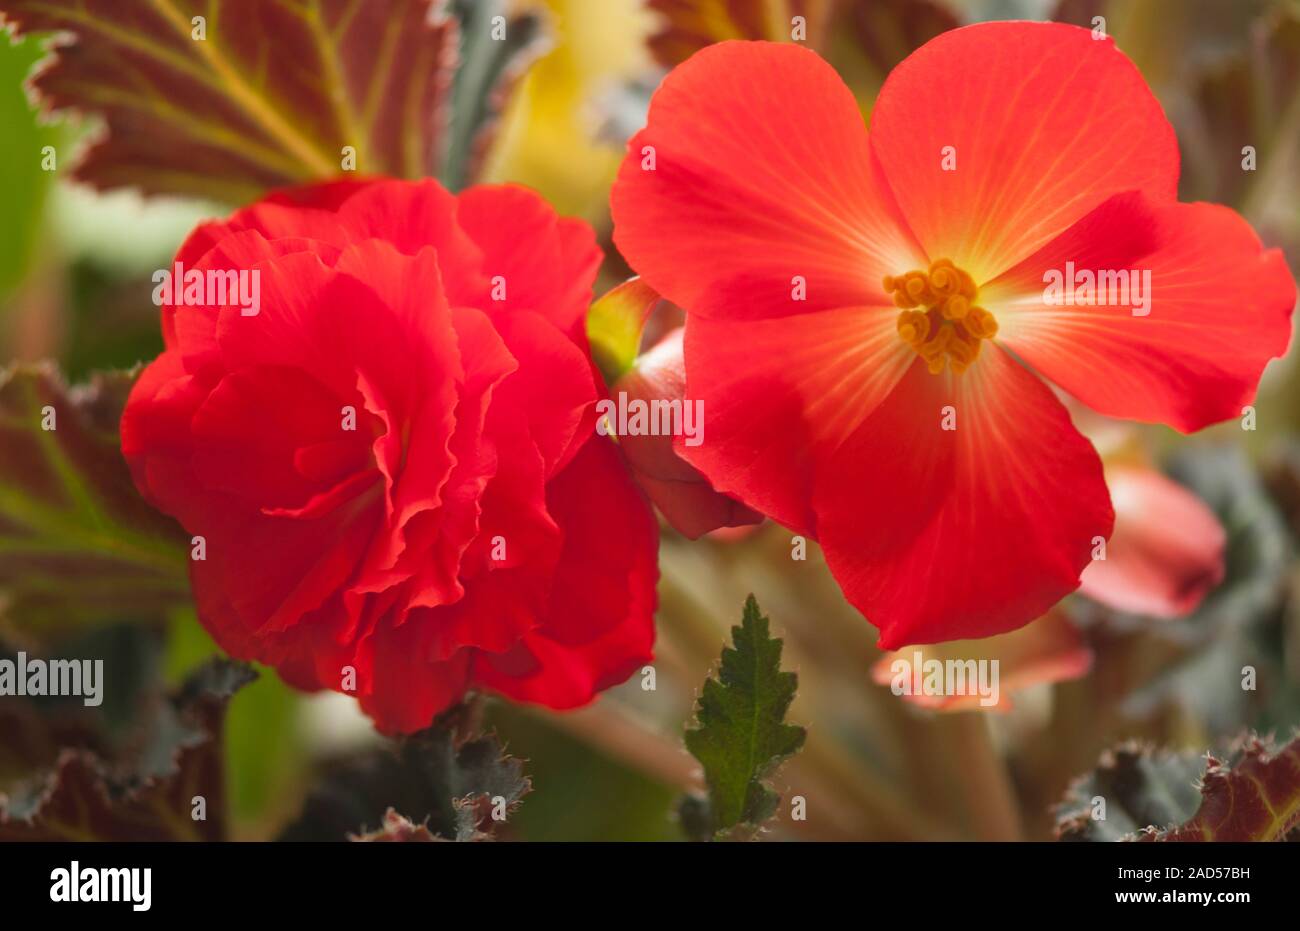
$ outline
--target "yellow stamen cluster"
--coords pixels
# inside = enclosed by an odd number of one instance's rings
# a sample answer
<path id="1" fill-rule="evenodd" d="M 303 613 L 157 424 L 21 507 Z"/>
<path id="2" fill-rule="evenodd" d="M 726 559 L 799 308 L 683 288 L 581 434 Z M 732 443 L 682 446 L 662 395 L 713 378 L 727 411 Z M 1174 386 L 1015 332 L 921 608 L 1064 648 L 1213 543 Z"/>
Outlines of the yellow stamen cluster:
<path id="1" fill-rule="evenodd" d="M 990 312 L 974 304 L 979 291 L 971 276 L 948 259 L 941 259 L 932 263 L 928 271 L 910 271 L 902 276 L 885 276 L 882 286 L 902 311 L 897 321 L 898 335 L 923 358 L 932 374 L 940 374 L 948 363 L 959 375 L 977 359 L 982 340 L 991 338 L 998 332 L 997 322 Z"/>

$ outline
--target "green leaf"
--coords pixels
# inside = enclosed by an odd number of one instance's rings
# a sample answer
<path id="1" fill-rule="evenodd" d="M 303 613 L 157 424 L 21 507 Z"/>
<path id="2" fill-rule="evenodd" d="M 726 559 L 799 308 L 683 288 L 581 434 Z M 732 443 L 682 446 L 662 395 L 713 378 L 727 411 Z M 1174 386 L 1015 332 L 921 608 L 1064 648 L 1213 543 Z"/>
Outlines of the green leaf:
<path id="1" fill-rule="evenodd" d="M 400 812 L 406 819 L 445 840 L 469 841 L 489 839 L 500 823 L 493 813 L 511 814 L 532 787 L 520 761 L 506 754 L 493 734 L 465 739 L 446 717 L 436 725 L 403 740 L 395 748 L 341 761 L 330 767 L 317 788 L 308 797 L 302 816 L 283 834 L 282 840 L 339 840 L 358 834 L 364 837 L 370 824 L 383 831 L 390 811 Z"/>
<path id="2" fill-rule="evenodd" d="M 0 13 L 19 35 L 53 31 L 51 60 L 32 82 L 46 109 L 94 114 L 105 122 L 107 133 L 84 153 L 75 176 L 101 189 L 132 185 L 146 192 L 194 195 L 234 203 L 248 203 L 268 189 L 345 175 L 345 147 L 353 147 L 356 173 L 418 178 L 435 172 L 444 149 L 460 28 L 444 0 L 128 0 L 89 4 L 81 0 L 0 0 Z M 501 68 L 491 68 L 476 80 L 489 97 Z"/>
<path id="3" fill-rule="evenodd" d="M 1281 841 L 1300 827 L 1300 738 L 1296 738 L 1280 750 L 1252 735 L 1235 742 L 1220 759 L 1213 754 L 1161 753 L 1131 742 L 1106 753 L 1095 771 L 1073 783 L 1058 812 L 1057 838 L 1064 840 L 1105 841 L 1128 840 L 1153 841 Z M 1097 819 L 1095 799 L 1105 800 L 1105 819 Z"/>
<path id="4" fill-rule="evenodd" d="M 219 840 L 225 837 L 225 795 L 222 734 L 225 709 L 232 695 L 256 676 L 248 666 L 216 659 L 196 671 L 169 701 L 161 703 L 142 734 L 148 739 L 129 759 L 106 760 L 94 752 L 81 749 L 63 750 L 53 771 L 14 793 L 0 797 L 0 841 L 106 840 L 131 841 Z M 202 798 L 202 818 L 196 818 L 198 798 Z"/>
<path id="5" fill-rule="evenodd" d="M 43 209 L 52 173 L 42 170 L 42 149 L 57 142 L 58 134 L 54 127 L 40 123 L 22 88 L 22 83 L 41 53 L 35 41 L 12 44 L 0 37 L 0 126 L 4 127 L 4 144 L 0 146 L 0 176 L 6 180 L 0 192 L 0 214 L 5 218 L 0 227 L 0 298 L 4 298 L 21 280 L 27 268 L 42 228 Z"/>
<path id="6" fill-rule="evenodd" d="M 296 722 L 304 695 L 290 687 L 277 675 L 266 674 L 241 691 L 228 709 L 226 720 L 226 768 L 231 819 L 235 829 L 255 833 L 277 805 L 297 803 L 305 773 L 305 743 Z M 167 635 L 166 671 L 169 681 L 177 681 L 204 658 L 221 650 L 199 623 L 191 606 L 175 611 Z"/>
<path id="7" fill-rule="evenodd" d="M 56 634 L 111 620 L 161 618 L 171 606 L 188 603 L 187 552 L 183 533 L 174 522 L 152 509 L 138 494 L 119 448 L 118 422 L 135 373 L 120 372 L 97 375 L 85 386 L 69 390 L 52 365 L 20 366 L 0 373 L 0 623 L 31 635 Z"/>
<path id="8" fill-rule="evenodd" d="M 1204 756 L 1194 753 L 1166 753 L 1130 741 L 1105 752 L 1095 769 L 1072 783 L 1057 810 L 1057 838 L 1066 841 L 1118 841 L 1152 824 L 1168 824 L 1184 820 L 1195 811 L 1198 796 L 1194 783 L 1204 767 Z"/>
<path id="9" fill-rule="evenodd" d="M 1246 740 L 1229 764 L 1210 756 L 1201 784 L 1201 803 L 1194 816 L 1185 824 L 1164 830 L 1152 825 L 1137 838 L 1144 841 L 1215 841 L 1238 842 L 1281 841 L 1288 838 L 1300 825 L 1300 736 L 1278 751 L 1253 736 Z"/>
<path id="10" fill-rule="evenodd" d="M 723 649 L 719 676 L 707 679 L 696 709 L 697 726 L 685 732 L 686 747 L 703 764 L 715 834 L 740 826 L 755 830 L 774 814 L 780 798 L 765 782 L 776 766 L 801 748 L 807 735 L 803 727 L 783 723 L 798 686 L 795 673 L 780 671 L 782 640 L 770 637 L 768 620 L 761 612 L 752 594 L 746 601 L 741 625 L 731 629 L 734 646 Z"/>
<path id="11" fill-rule="evenodd" d="M 591 305 L 586 322 L 587 332 L 593 358 L 609 386 L 613 385 L 620 377 L 631 369 L 639 353 L 644 325 L 661 297 L 638 277 L 634 277 L 608 291 Z"/>

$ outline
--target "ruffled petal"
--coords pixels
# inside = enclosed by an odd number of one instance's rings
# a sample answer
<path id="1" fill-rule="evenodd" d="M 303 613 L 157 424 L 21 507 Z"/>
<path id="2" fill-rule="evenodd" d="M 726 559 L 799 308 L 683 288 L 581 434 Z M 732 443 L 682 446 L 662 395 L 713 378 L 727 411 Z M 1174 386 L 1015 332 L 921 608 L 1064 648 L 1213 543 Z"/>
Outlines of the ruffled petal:
<path id="1" fill-rule="evenodd" d="M 505 294 L 494 296 L 495 284 L 474 305 L 486 310 L 529 310 L 539 314 L 566 333 L 572 333 L 584 318 L 592 298 L 592 287 L 603 256 L 590 226 L 579 220 L 559 217 L 549 203 L 535 192 L 517 185 L 470 187 L 457 197 L 457 222 L 483 253 L 482 270 L 487 280 L 499 279 Z"/>
<path id="2" fill-rule="evenodd" d="M 511 698 L 564 709 L 587 703 L 599 691 L 625 680 L 637 667 L 652 660 L 658 532 L 648 506 L 628 476 L 615 446 L 598 436 L 590 441 L 548 488 L 548 504 L 564 534 L 564 547 L 554 579 L 549 606 L 541 625 L 506 654 L 479 653 L 474 666 L 475 680 Z M 601 509 L 591 508 L 592 499 L 602 501 Z"/>

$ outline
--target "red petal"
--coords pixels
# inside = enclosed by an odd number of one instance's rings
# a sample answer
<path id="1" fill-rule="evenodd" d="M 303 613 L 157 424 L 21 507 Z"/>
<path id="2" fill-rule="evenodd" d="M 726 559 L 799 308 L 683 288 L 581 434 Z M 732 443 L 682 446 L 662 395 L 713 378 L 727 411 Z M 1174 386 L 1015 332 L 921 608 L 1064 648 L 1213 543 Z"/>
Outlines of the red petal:
<path id="1" fill-rule="evenodd" d="M 1095 538 L 1109 536 L 1113 517 L 1096 451 L 1072 426 L 1067 412 L 1048 387 L 997 347 L 989 347 L 965 374 L 931 376 L 919 360 L 880 407 L 826 465 L 814 493 L 819 535 L 829 565 L 849 600 L 881 630 L 880 647 L 988 636 L 1024 626 L 1077 587 L 1080 573 L 1089 562 Z M 946 406 L 954 409 L 956 430 L 942 430 Z"/>
<path id="2" fill-rule="evenodd" d="M 481 252 L 456 222 L 456 198 L 434 180 L 429 179 L 420 182 L 378 181 L 353 194 L 340 206 L 338 219 L 346 227 L 350 241 L 361 241 L 372 238 L 384 240 L 404 254 L 415 255 L 426 247 L 434 248 L 439 256 L 446 291 L 451 304 L 476 304 L 466 296 L 479 293 L 487 286 L 480 272 Z"/>
<path id="3" fill-rule="evenodd" d="M 460 699 L 467 685 L 472 650 L 460 650 L 448 662 L 431 663 L 418 652 L 418 636 L 410 627 L 392 631 L 379 631 L 369 642 L 373 650 L 373 671 L 369 690 L 359 696 L 362 708 L 373 719 L 378 730 L 387 734 L 411 733 L 429 726 L 435 717 Z"/>
<path id="4" fill-rule="evenodd" d="M 521 414 L 525 421 L 523 428 L 541 453 L 548 477 L 562 468 L 594 430 L 597 387 L 588 356 L 552 322 L 538 314 L 521 310 L 497 317 L 494 323 L 507 348 L 520 362 L 519 369 L 502 382 L 494 396 L 493 406 L 508 408 Z"/>
<path id="5" fill-rule="evenodd" d="M 505 282 L 505 300 L 495 301 L 489 288 L 475 305 L 485 310 L 531 310 L 543 316 L 568 334 L 583 320 L 591 301 L 594 278 L 604 256 L 589 225 L 579 220 L 559 217 L 549 203 L 534 191 L 515 185 L 470 187 L 457 197 L 457 221 L 483 253 L 482 272 L 487 281 L 500 276 Z"/>
<path id="6" fill-rule="evenodd" d="M 999 319 L 999 338 L 1043 375 L 1093 409 L 1114 417 L 1169 424 L 1186 433 L 1242 413 L 1242 406 L 1250 404 L 1266 363 L 1286 351 L 1296 297 L 1295 284 L 1279 250 L 1264 250 L 1248 223 L 1229 208 L 1208 204 L 1159 203 L 1136 193 L 1114 197 L 1029 259 L 988 286 L 980 297 Z M 1135 316 L 1130 304 L 1057 306 L 1044 303 L 1045 275 L 1049 270 L 1064 272 L 1069 260 L 1077 270 L 1151 272 L 1146 315 Z"/>
<path id="7" fill-rule="evenodd" d="M 563 709 L 587 703 L 600 690 L 625 680 L 638 666 L 651 660 L 654 634 L 653 618 L 657 572 L 657 531 L 651 512 L 627 474 L 616 448 L 606 438 L 594 437 L 548 488 L 548 505 L 564 533 L 564 547 L 553 584 L 550 606 L 541 627 L 525 637 L 516 648 L 505 654 L 480 654 L 473 669 L 477 681 L 511 698 Z M 592 508 L 591 501 L 601 501 L 600 509 Z"/>
<path id="8" fill-rule="evenodd" d="M 790 45 L 759 42 L 727 42 L 704 49 L 670 73 L 652 99 L 647 127 L 632 139 L 612 195 L 615 243 L 630 263 L 656 291 L 695 314 L 752 319 L 872 303 L 891 304 L 881 288 L 882 277 L 922 265 L 920 255 L 876 170 L 856 101 L 834 70 L 812 51 Z M 643 170 L 644 147 L 654 147 L 655 170 Z M 796 275 L 806 282 L 806 300 L 793 298 Z"/>
<path id="9" fill-rule="evenodd" d="M 896 334 L 896 310 L 850 307 L 799 316 L 745 322 L 688 317 L 685 338 L 687 397 L 704 401 L 704 441 L 695 447 L 678 444 L 677 451 L 707 476 L 715 489 L 734 496 L 798 532 L 813 533 L 816 523 L 811 504 L 814 465 L 850 436 L 897 384 L 917 356 Z"/>
<path id="10" fill-rule="evenodd" d="M 882 89 L 871 117 L 872 145 L 904 216 L 932 259 L 950 258 L 982 283 L 1015 265 L 1112 195 L 1135 188 L 1172 201 L 1176 194 L 1180 158 L 1173 130 L 1139 71 L 1109 38 L 1095 40 L 1089 30 L 1056 23 L 1002 22 L 974 25 L 940 34 L 893 69 Z M 947 146 L 955 153 L 955 170 L 944 170 Z"/>
<path id="11" fill-rule="evenodd" d="M 1107 469 L 1107 481 L 1116 513 L 1115 530 L 1107 546 L 1105 559 L 1092 561 L 1083 574 L 1080 591 L 1117 610 L 1159 617 L 1175 617 L 1189 614 L 1224 577 L 1225 531 L 1214 513 L 1195 494 L 1152 469 L 1119 466 Z"/>

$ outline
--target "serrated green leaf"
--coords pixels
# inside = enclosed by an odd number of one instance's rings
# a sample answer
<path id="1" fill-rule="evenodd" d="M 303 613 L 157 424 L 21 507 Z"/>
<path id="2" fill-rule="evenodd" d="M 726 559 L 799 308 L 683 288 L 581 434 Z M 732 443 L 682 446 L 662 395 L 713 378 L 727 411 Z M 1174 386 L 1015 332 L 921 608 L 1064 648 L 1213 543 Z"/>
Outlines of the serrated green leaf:
<path id="1" fill-rule="evenodd" d="M 686 747 L 703 764 L 715 833 L 743 825 L 756 828 L 774 814 L 780 798 L 765 782 L 776 766 L 801 748 L 807 732 L 802 728 L 783 721 L 798 687 L 795 673 L 780 671 L 782 640 L 770 636 L 768 618 L 762 615 L 752 594 L 745 603 L 741 626 L 732 627 L 733 647 L 724 648 L 718 677 L 707 679 L 697 705 L 696 726 L 685 732 Z"/>
<path id="2" fill-rule="evenodd" d="M 67 389 L 52 365 L 23 366 L 0 372 L 0 622 L 37 637 L 111 620 L 160 618 L 172 605 L 188 603 L 187 556 L 183 533 L 174 522 L 152 509 L 138 494 L 119 448 L 118 421 L 135 373 L 103 373 L 81 388 Z"/>

